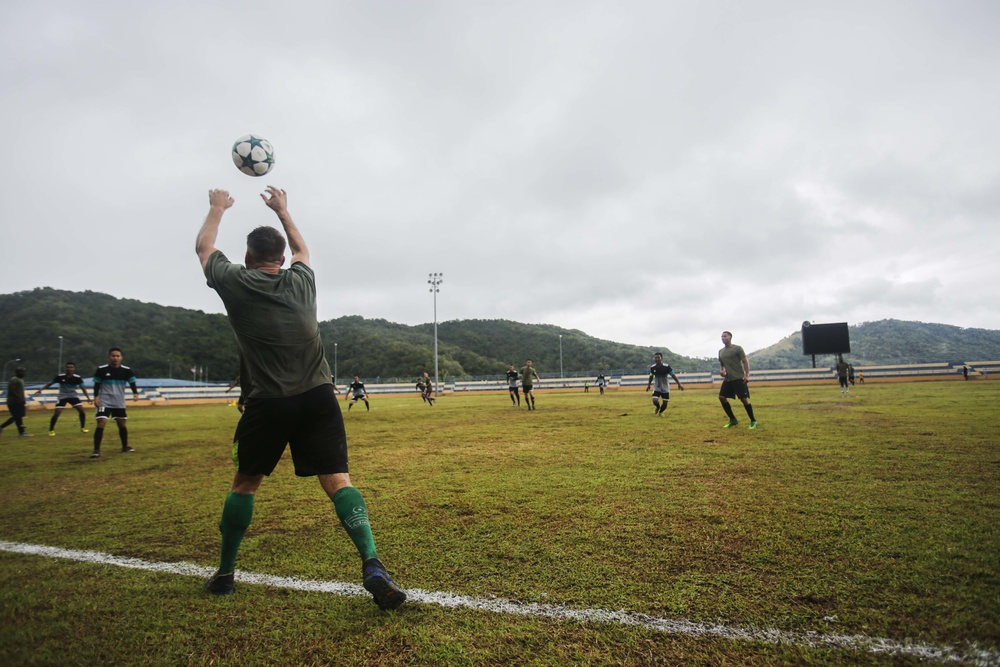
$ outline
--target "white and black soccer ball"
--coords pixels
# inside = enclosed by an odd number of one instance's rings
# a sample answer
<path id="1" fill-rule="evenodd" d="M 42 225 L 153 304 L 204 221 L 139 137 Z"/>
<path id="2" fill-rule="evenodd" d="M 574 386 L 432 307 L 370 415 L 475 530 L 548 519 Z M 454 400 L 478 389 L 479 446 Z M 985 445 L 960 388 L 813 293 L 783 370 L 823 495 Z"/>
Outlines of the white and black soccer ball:
<path id="1" fill-rule="evenodd" d="M 267 174 L 274 167 L 274 151 L 270 142 L 252 134 L 239 138 L 234 144 L 232 150 L 233 162 L 240 171 L 251 176 L 258 177 Z"/>

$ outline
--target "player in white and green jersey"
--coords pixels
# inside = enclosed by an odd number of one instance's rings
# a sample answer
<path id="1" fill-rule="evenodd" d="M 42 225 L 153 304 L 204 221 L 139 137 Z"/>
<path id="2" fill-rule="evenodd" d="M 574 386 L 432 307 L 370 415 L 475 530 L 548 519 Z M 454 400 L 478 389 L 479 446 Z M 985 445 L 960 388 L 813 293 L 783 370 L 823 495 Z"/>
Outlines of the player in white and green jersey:
<path id="1" fill-rule="evenodd" d="M 136 451 L 129 446 L 128 435 L 125 390 L 129 386 L 133 395 L 133 400 L 138 400 L 138 392 L 135 375 L 131 368 L 122 365 L 123 356 L 120 348 L 112 347 L 108 354 L 108 364 L 100 366 L 95 372 L 93 380 L 94 388 L 94 396 L 93 401 L 96 408 L 96 427 L 94 435 L 92 458 L 99 458 L 105 427 L 108 419 L 114 419 L 117 425 L 123 454 Z"/>
<path id="2" fill-rule="evenodd" d="M 661 415 L 667 408 L 670 396 L 670 378 L 673 378 L 679 389 L 684 390 L 684 388 L 676 377 L 672 368 L 669 364 L 663 364 L 661 352 L 655 352 L 654 357 L 654 362 L 650 367 L 650 374 L 646 389 L 647 392 L 653 387 L 652 401 L 654 406 L 654 414 Z"/>

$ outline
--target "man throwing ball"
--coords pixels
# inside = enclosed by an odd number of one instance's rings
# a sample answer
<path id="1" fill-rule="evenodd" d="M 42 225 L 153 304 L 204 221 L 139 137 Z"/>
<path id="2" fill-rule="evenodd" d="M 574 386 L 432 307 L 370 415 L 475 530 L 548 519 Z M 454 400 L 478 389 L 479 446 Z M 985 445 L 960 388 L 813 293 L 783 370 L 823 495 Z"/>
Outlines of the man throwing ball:
<path id="1" fill-rule="evenodd" d="M 204 590 L 215 595 L 233 594 L 236 554 L 253 515 L 254 495 L 264 478 L 274 470 L 287 445 L 291 448 L 296 476 L 316 476 L 362 559 L 363 583 L 381 609 L 398 609 L 407 595 L 395 585 L 378 557 L 363 496 L 350 484 L 346 434 L 319 331 L 316 313 L 316 287 L 307 245 L 288 212 L 286 192 L 269 185 L 261 198 L 275 212 L 283 228 L 291 254 L 290 268 L 284 269 L 286 241 L 278 229 L 266 226 L 255 229 L 247 236 L 245 266 L 231 263 L 215 244 L 223 215 L 235 202 L 226 190 L 209 191 L 210 209 L 196 240 L 196 251 L 209 284 L 222 298 L 241 351 L 240 376 L 248 399 L 234 435 L 233 457 L 236 470 L 219 526 L 222 537 L 220 565 L 215 575 L 204 584 Z"/>

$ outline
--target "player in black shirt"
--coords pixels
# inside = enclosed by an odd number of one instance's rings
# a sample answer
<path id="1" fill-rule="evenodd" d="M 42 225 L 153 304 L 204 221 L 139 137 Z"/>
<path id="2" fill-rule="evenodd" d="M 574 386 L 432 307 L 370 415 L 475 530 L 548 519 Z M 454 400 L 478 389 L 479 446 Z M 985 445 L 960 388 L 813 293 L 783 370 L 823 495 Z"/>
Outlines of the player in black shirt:
<path id="1" fill-rule="evenodd" d="M 348 406 L 348 412 L 358 400 L 362 400 L 366 406 L 366 411 L 370 411 L 370 405 L 368 399 L 368 395 L 364 385 L 360 380 L 359 376 L 355 375 L 352 382 L 348 387 L 348 391 L 345 395 L 345 400 L 351 399 Z"/>
<path id="2" fill-rule="evenodd" d="M 78 413 L 81 433 L 88 433 L 89 429 L 85 428 L 86 422 L 86 414 L 77 393 L 78 389 L 82 391 L 88 403 L 92 402 L 84 385 L 82 377 L 75 374 L 75 362 L 67 362 L 64 373 L 55 376 L 53 380 L 35 392 L 37 396 L 54 384 L 59 384 L 58 402 L 53 415 L 50 420 L 49 431 L 49 436 L 55 436 L 54 427 L 66 405 L 72 406 Z"/>
<path id="3" fill-rule="evenodd" d="M 518 383 L 521 375 L 515 369 L 514 364 L 509 364 L 506 376 L 508 384 L 509 394 L 512 404 L 518 407 L 520 406 L 520 396 Z"/>

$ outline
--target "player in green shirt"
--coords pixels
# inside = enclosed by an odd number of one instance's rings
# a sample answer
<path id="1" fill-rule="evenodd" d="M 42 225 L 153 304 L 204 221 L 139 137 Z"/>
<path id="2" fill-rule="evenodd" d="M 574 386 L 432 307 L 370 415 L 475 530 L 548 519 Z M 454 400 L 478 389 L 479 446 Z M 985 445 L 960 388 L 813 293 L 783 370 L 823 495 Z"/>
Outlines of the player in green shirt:
<path id="1" fill-rule="evenodd" d="M 535 410 L 535 403 L 533 391 L 533 386 L 534 380 L 541 380 L 533 367 L 532 360 L 528 359 L 525 366 L 519 371 L 522 379 L 522 388 L 525 398 L 525 402 L 529 410 Z"/>
<path id="2" fill-rule="evenodd" d="M 739 397 L 742 402 L 750 420 L 750 429 L 756 429 L 758 425 L 750 401 L 750 395 L 748 384 L 750 374 L 749 361 L 742 347 L 732 344 L 732 332 L 724 331 L 721 337 L 724 346 L 719 352 L 720 370 L 723 380 L 719 395 L 720 402 L 730 421 L 723 428 L 730 428 L 737 425 L 738 421 L 727 399 Z"/>
<path id="3" fill-rule="evenodd" d="M 233 458 L 236 469 L 219 526 L 222 537 L 220 565 L 215 575 L 204 584 L 204 589 L 215 596 L 233 594 L 236 554 L 252 518 L 255 493 L 265 477 L 273 471 L 287 446 L 291 448 L 296 476 L 315 476 L 333 504 L 338 517 L 362 559 L 363 585 L 381 609 L 398 609 L 407 596 L 392 580 L 377 554 L 364 499 L 349 478 L 346 431 L 320 335 L 316 310 L 316 284 L 307 245 L 288 212 L 286 191 L 268 185 L 261 197 L 279 218 L 292 254 L 289 269 L 284 269 L 286 242 L 280 231 L 272 227 L 257 227 L 247 236 L 245 266 L 231 263 L 215 244 L 223 215 L 235 202 L 225 190 L 213 190 L 209 192 L 210 210 L 196 239 L 196 251 L 209 285 L 221 296 L 240 349 L 242 385 L 248 399 L 234 435 Z"/>
<path id="4" fill-rule="evenodd" d="M 6 404 L 11 417 L 0 426 L 0 436 L 3 429 L 13 423 L 17 428 L 19 437 L 32 437 L 32 434 L 27 433 L 23 421 L 26 414 L 26 404 L 25 387 L 23 379 L 26 373 L 26 368 L 20 367 L 15 369 L 15 376 L 10 378 L 7 389 Z"/>

